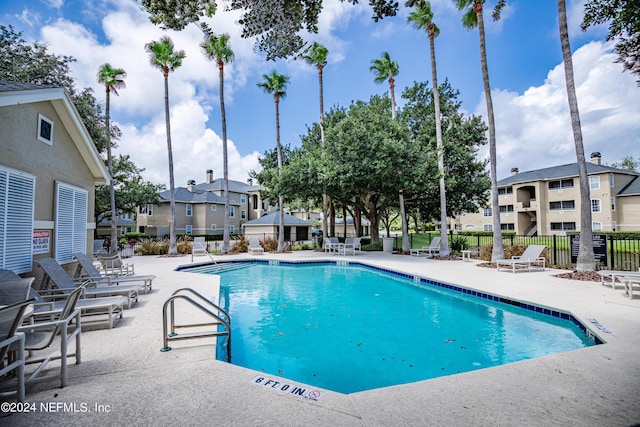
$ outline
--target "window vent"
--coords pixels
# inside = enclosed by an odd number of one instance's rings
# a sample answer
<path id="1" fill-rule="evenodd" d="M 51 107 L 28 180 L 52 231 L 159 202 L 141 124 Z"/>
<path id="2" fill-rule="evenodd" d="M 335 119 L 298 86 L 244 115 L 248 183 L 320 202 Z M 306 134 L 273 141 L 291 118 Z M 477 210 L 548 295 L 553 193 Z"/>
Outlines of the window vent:
<path id="1" fill-rule="evenodd" d="M 41 114 L 38 114 L 37 139 L 45 144 L 52 145 L 53 141 L 54 122 Z"/>

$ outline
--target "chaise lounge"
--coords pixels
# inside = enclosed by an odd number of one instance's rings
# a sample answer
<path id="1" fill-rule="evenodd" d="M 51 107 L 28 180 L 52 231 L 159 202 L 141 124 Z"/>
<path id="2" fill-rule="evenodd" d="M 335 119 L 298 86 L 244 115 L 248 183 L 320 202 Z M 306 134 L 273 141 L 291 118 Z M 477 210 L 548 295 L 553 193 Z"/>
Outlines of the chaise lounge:
<path id="1" fill-rule="evenodd" d="M 510 271 L 514 273 L 517 271 L 527 271 L 540 270 L 544 272 L 546 260 L 542 255 L 543 251 L 547 248 L 543 245 L 529 245 L 521 256 L 514 256 L 510 259 L 500 260 L 497 261 L 497 270 Z"/>

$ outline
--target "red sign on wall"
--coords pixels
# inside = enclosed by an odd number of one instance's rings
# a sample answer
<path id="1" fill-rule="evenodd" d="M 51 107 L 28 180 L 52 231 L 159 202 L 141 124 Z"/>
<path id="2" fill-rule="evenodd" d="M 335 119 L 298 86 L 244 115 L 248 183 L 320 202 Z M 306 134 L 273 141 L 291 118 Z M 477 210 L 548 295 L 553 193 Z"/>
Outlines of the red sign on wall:
<path id="1" fill-rule="evenodd" d="M 50 246 L 50 230 L 34 230 L 33 235 L 33 255 L 40 254 L 48 254 Z"/>

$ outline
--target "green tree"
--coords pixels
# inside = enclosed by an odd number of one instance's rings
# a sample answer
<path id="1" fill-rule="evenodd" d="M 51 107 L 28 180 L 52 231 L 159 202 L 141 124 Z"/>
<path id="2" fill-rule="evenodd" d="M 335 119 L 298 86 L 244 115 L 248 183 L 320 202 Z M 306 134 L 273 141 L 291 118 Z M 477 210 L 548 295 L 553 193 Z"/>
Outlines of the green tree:
<path id="1" fill-rule="evenodd" d="M 563 58 L 568 101 L 578 167 L 580 188 L 580 242 L 577 260 L 577 271 L 595 271 L 595 259 L 593 247 L 593 240 L 591 206 L 590 191 L 581 129 L 580 118 L 574 80 L 572 58 L 567 25 L 566 8 L 565 0 L 558 0 L 559 31 Z"/>
<path id="2" fill-rule="evenodd" d="M 134 164 L 129 155 L 121 155 L 113 159 L 113 178 L 115 193 L 115 210 L 119 213 L 135 213 L 138 206 L 150 204 L 160 204 L 159 192 L 164 190 L 164 186 L 153 184 L 142 179 L 141 174 L 145 169 L 139 168 Z M 95 206 L 95 220 L 98 224 L 111 213 L 110 186 L 98 186 L 96 189 Z"/>
<path id="3" fill-rule="evenodd" d="M 145 48 L 149 54 L 150 58 L 150 62 L 152 66 L 161 70 L 164 77 L 164 97 L 166 132 L 169 168 L 170 188 L 170 239 L 168 255 L 178 255 L 176 240 L 175 211 L 175 190 L 174 177 L 173 158 L 171 138 L 169 98 L 169 92 L 168 77 L 170 72 L 174 71 L 181 66 L 186 55 L 183 50 L 175 51 L 173 42 L 168 36 L 164 36 L 158 41 L 153 41 L 145 45 Z"/>
<path id="4" fill-rule="evenodd" d="M 223 146 L 223 179 L 225 211 L 222 253 L 229 253 L 230 226 L 229 219 L 230 212 L 229 197 L 228 159 L 226 116 L 224 98 L 224 65 L 229 63 L 233 60 L 234 54 L 229 45 L 229 34 L 224 34 L 217 36 L 213 34 L 207 34 L 201 46 L 207 58 L 216 62 L 218 67 L 219 72 L 220 90 L 219 88 Z"/>
<path id="5" fill-rule="evenodd" d="M 463 27 L 467 29 L 477 28 L 479 33 L 480 47 L 480 55 L 482 75 L 487 112 L 487 117 L 489 136 L 490 169 L 492 205 L 494 210 L 493 221 L 493 242 L 492 261 L 504 258 L 499 210 L 497 208 L 499 205 L 497 179 L 497 162 L 495 128 L 494 114 L 487 62 L 486 46 L 483 13 L 483 7 L 486 0 L 453 0 L 459 10 L 464 12 L 462 20 Z M 500 2 L 503 6 L 505 2 Z"/>
<path id="6" fill-rule="evenodd" d="M 633 172 L 637 172 L 640 168 L 640 157 L 637 161 L 631 156 L 627 155 L 619 162 L 621 163 L 616 162 L 611 165 L 612 167 L 621 169 Z"/>
<path id="7" fill-rule="evenodd" d="M 433 15 L 430 2 L 426 1 L 422 1 L 417 3 L 414 11 L 409 15 L 408 20 L 415 27 L 426 31 L 429 39 L 429 45 L 432 73 L 432 79 L 435 113 L 436 136 L 438 156 L 438 171 L 440 192 L 441 228 L 441 244 L 440 253 L 443 257 L 449 255 L 448 235 L 448 222 L 446 196 L 445 176 L 444 165 L 444 152 L 442 138 L 441 117 L 437 77 L 436 61 L 435 54 L 435 38 L 439 33 L 439 29 L 433 22 Z"/>
<path id="8" fill-rule="evenodd" d="M 99 69 L 97 76 L 97 81 L 105 86 L 106 101 L 105 106 L 105 114 L 106 132 L 108 140 L 107 143 L 107 165 L 110 176 L 113 178 L 112 150 L 111 142 L 109 137 L 110 131 L 110 97 L 111 93 L 118 95 L 118 89 L 125 88 L 125 83 L 123 79 L 126 77 L 126 72 L 122 69 L 113 67 L 109 64 L 105 62 Z M 112 178 L 110 185 L 111 217 L 111 243 L 110 252 L 117 252 L 117 227 L 116 220 L 117 214 L 116 209 L 114 183 Z"/>
<path id="9" fill-rule="evenodd" d="M 257 84 L 258 87 L 262 88 L 265 92 L 273 95 L 275 107 L 276 131 L 276 141 L 277 159 L 278 171 L 282 172 L 282 156 L 280 140 L 279 101 L 286 96 L 286 89 L 289 82 L 289 77 L 285 75 L 280 74 L 273 70 L 271 74 L 267 74 L 263 75 L 263 82 Z M 284 252 L 284 202 L 283 195 L 279 192 L 279 213 L 278 252 Z"/>
<path id="10" fill-rule="evenodd" d="M 160 25 L 163 29 L 183 30 L 188 24 L 199 22 L 201 18 L 213 16 L 217 10 L 217 6 L 215 0 L 141 0 L 141 5 L 150 15 L 149 20 L 156 25 Z"/>
<path id="11" fill-rule="evenodd" d="M 395 87 L 395 77 L 399 72 L 399 67 L 397 62 L 392 60 L 388 52 L 383 52 L 380 59 L 371 61 L 370 71 L 374 71 L 374 80 L 377 84 L 388 80 L 390 91 L 392 120 L 395 120 L 396 116 Z M 399 202 L 400 214 L 402 225 L 402 248 L 404 252 L 408 252 L 410 248 L 407 218 L 405 208 L 403 188 L 399 189 Z"/>
<path id="12" fill-rule="evenodd" d="M 318 74 L 319 86 L 320 121 L 321 142 L 324 147 L 325 144 L 324 121 L 324 108 L 323 85 L 323 70 L 327 63 L 328 49 L 322 45 L 316 42 L 301 56 L 309 64 L 316 66 Z M 323 237 L 328 237 L 327 214 L 327 198 L 326 194 L 323 194 L 322 201 L 322 227 Z"/>
<path id="13" fill-rule="evenodd" d="M 637 84 L 640 86 L 640 0 L 589 0 L 585 5 L 585 14 L 581 26 L 584 32 L 589 26 L 609 22 L 609 33 L 606 40 L 616 40 L 616 45 L 615 50 L 618 55 L 617 62 L 622 63 L 625 69 L 630 71 L 638 76 Z"/>

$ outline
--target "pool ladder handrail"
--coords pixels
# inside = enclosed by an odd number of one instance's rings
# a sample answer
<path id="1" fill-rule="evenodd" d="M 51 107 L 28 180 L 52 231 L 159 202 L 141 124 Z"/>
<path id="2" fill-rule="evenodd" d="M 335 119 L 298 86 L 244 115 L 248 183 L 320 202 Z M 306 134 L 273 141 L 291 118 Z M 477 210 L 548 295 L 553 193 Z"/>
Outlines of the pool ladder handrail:
<path id="1" fill-rule="evenodd" d="M 163 345 L 162 352 L 170 351 L 172 348 L 168 345 L 169 341 L 201 338 L 210 337 L 227 336 L 227 362 L 231 363 L 231 338 L 230 317 L 227 311 L 217 305 L 199 293 L 190 288 L 182 288 L 173 292 L 170 298 L 163 304 Z M 183 299 L 215 319 L 214 322 L 207 323 L 175 325 L 175 311 L 174 302 L 178 299 Z M 210 326 L 217 326 L 222 324 L 225 330 L 221 331 L 207 332 L 199 332 L 182 335 L 176 333 L 176 328 L 190 328 Z M 183 293 L 190 293 L 202 302 L 200 302 L 188 295 Z M 168 324 L 170 320 L 170 329 Z"/>

